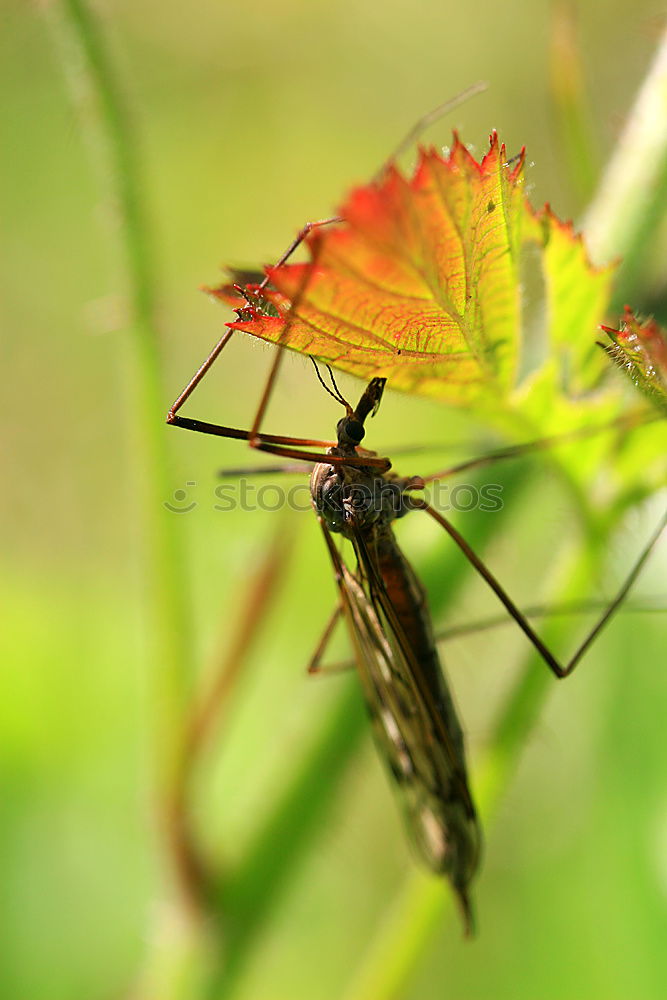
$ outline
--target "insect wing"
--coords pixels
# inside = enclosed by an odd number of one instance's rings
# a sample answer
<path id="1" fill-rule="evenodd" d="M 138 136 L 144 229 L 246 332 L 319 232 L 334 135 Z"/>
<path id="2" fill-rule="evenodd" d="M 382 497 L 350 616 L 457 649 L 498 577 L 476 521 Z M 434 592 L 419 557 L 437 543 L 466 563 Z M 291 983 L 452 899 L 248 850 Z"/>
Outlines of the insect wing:
<path id="1" fill-rule="evenodd" d="M 420 856 L 432 871 L 449 876 L 461 904 L 467 929 L 472 926 L 467 888 L 479 862 L 480 833 L 465 774 L 465 764 L 427 696 L 419 688 L 419 669 L 400 629 L 389 596 L 383 588 L 362 583 L 345 565 L 326 526 L 322 526 L 336 574 L 342 605 L 355 651 L 358 670 L 373 728 L 375 741 L 395 780 L 411 837 Z M 361 556 L 362 578 L 374 574 L 373 567 L 365 564 L 370 557 L 364 545 L 358 552 Z"/>

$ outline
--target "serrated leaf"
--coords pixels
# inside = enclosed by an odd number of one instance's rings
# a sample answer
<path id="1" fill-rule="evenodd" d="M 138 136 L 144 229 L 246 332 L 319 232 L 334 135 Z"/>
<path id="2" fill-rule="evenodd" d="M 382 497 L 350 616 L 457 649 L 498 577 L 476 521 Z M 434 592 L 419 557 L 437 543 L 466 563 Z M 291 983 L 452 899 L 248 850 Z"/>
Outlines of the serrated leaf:
<path id="1" fill-rule="evenodd" d="M 547 296 L 549 340 L 558 348 L 559 364 L 554 369 L 554 383 L 568 386 L 574 395 L 591 386 L 601 370 L 593 349 L 594 332 L 604 313 L 612 270 L 594 270 L 570 224 L 561 223 L 548 208 L 538 215 L 524 201 L 522 183 L 523 154 L 514 164 L 507 164 L 505 150 L 493 133 L 488 154 L 478 163 L 457 138 L 448 157 L 431 150 L 422 151 L 414 175 L 407 179 L 392 165 L 379 179 L 352 192 L 340 212 L 340 224 L 312 231 L 306 241 L 311 262 L 268 268 L 269 287 L 258 290 L 257 284 L 246 286 L 246 300 L 231 327 L 318 358 L 366 380 L 377 375 L 387 377 L 392 388 L 432 396 L 455 405 L 471 405 L 488 411 L 507 399 L 516 388 L 522 359 L 520 254 L 527 241 L 538 243 Z M 230 303 L 229 286 L 212 290 L 212 294 Z"/>
<path id="2" fill-rule="evenodd" d="M 488 154 L 478 164 L 457 138 L 447 159 L 432 151 L 422 151 L 414 176 L 408 181 L 392 166 L 379 181 L 353 191 L 340 213 L 343 224 L 312 233 L 307 241 L 312 263 L 286 265 L 266 271 L 276 289 L 294 305 L 278 319 L 258 312 L 229 326 L 317 357 L 365 379 L 382 373 L 393 387 L 460 402 L 479 395 L 506 394 L 513 384 L 518 357 L 519 295 L 517 265 L 522 217 L 521 162 L 507 167 L 505 151 L 494 134 Z"/>
<path id="3" fill-rule="evenodd" d="M 568 395 L 575 397 L 588 390 L 598 379 L 601 372 L 600 357 L 595 341 L 594 332 L 605 313 L 616 265 L 596 269 L 591 263 L 581 235 L 576 233 L 572 223 L 559 220 L 547 204 L 540 212 L 534 212 L 528 204 L 527 208 L 531 219 L 525 230 L 527 240 L 534 239 L 541 248 L 547 322 L 547 338 L 558 364 L 558 370 L 562 388 L 564 382 Z"/>
<path id="4" fill-rule="evenodd" d="M 636 317 L 630 307 L 626 306 L 623 320 L 618 330 L 604 326 L 602 328 L 609 336 L 611 344 L 603 345 L 605 350 L 617 366 L 626 373 L 636 386 L 657 408 L 663 415 L 667 415 L 667 333 L 652 319 L 642 321 Z"/>

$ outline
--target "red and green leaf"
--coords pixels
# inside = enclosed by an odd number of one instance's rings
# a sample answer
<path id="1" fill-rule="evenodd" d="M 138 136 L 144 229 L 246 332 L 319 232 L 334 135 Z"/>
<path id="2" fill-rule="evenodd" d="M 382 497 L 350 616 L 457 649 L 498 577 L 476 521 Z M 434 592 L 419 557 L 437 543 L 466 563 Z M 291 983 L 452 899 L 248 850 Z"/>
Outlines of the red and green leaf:
<path id="1" fill-rule="evenodd" d="M 215 296 L 238 307 L 239 316 L 229 327 L 316 357 L 366 380 L 379 374 L 387 377 L 392 388 L 436 397 L 456 405 L 495 406 L 516 388 L 521 364 L 521 252 L 527 242 L 538 242 L 546 290 L 549 338 L 576 366 L 591 353 L 594 329 L 603 317 L 611 272 L 594 270 L 571 226 L 562 223 L 547 209 L 537 216 L 523 198 L 523 155 L 513 164 L 507 164 L 505 150 L 493 134 L 488 154 L 478 163 L 457 138 L 448 156 L 422 150 L 414 175 L 408 180 L 392 165 L 377 181 L 353 191 L 340 211 L 340 224 L 312 231 L 306 242 L 311 261 L 266 269 L 271 284 L 260 291 L 257 284 L 246 285 L 241 299 L 236 285 L 212 290 Z"/>
<path id="2" fill-rule="evenodd" d="M 519 385 L 519 374 L 525 367 L 522 355 L 522 254 L 527 243 L 537 244 L 546 292 L 546 334 L 560 361 L 552 380 L 562 385 L 565 366 L 575 395 L 594 381 L 601 369 L 594 351 L 594 330 L 603 318 L 612 272 L 591 267 L 580 239 L 548 209 L 537 215 L 526 202 L 523 191 L 523 154 L 513 163 L 507 163 L 505 149 L 493 133 L 488 153 L 478 163 L 457 138 L 448 156 L 421 150 L 417 168 L 409 180 L 394 165 L 387 168 L 379 179 L 353 191 L 339 212 L 341 223 L 312 231 L 306 241 L 310 261 L 267 268 L 268 288 L 248 284 L 234 303 L 239 311 L 232 328 L 310 355 L 362 378 L 386 376 L 392 388 L 432 396 L 455 405 L 470 405 L 489 410 L 508 398 Z M 230 304 L 238 292 L 225 285 L 212 293 Z"/>
<path id="3" fill-rule="evenodd" d="M 229 326 L 319 358 L 365 379 L 381 374 L 389 378 L 392 387 L 436 396 L 458 403 L 483 393 L 506 394 L 515 379 L 519 322 L 518 258 L 521 239 L 522 207 L 521 162 L 507 166 L 505 151 L 494 135 L 488 154 L 478 164 L 457 138 L 447 159 L 432 151 L 422 151 L 415 174 L 409 181 L 394 167 L 388 168 L 381 180 L 353 191 L 341 211 L 342 224 L 312 233 L 307 241 L 312 261 L 268 269 L 280 317 L 270 317 L 259 309 Z M 288 299 L 292 309 L 286 310 L 278 295 Z"/>
<path id="4" fill-rule="evenodd" d="M 667 415 L 667 333 L 652 319 L 642 321 L 636 317 L 630 307 L 626 306 L 623 320 L 618 330 L 604 326 L 602 328 L 609 336 L 611 343 L 602 346 L 617 366 L 627 373 L 636 386 L 663 414 Z"/>

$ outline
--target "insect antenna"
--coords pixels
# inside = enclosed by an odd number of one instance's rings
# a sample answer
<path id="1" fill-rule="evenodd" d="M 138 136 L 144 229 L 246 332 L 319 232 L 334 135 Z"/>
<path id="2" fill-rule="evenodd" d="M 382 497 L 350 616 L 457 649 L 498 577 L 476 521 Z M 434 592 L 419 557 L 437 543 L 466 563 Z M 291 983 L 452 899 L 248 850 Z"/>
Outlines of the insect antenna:
<path id="1" fill-rule="evenodd" d="M 345 402 L 344 398 L 340 392 L 335 379 L 333 371 L 330 365 L 326 363 L 326 367 L 333 387 L 337 395 L 341 402 Z"/>
<path id="2" fill-rule="evenodd" d="M 336 383 L 331 367 L 327 363 L 326 366 L 333 386 L 333 390 L 327 385 L 322 376 L 314 356 L 309 356 L 315 370 L 318 380 L 327 393 L 344 406 L 348 414 L 352 413 L 352 408 L 342 395 Z"/>

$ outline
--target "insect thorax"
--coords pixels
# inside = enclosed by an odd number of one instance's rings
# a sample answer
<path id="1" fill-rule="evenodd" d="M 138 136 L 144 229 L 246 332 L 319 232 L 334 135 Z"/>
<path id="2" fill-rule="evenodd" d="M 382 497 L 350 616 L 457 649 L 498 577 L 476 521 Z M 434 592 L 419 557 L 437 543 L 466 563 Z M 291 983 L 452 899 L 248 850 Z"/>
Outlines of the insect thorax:
<path id="1" fill-rule="evenodd" d="M 360 532 L 368 531 L 372 527 L 385 525 L 407 513 L 403 480 L 391 473 L 379 474 L 375 468 L 322 463 L 314 467 L 310 483 L 313 506 L 330 531 L 340 533 L 349 538 Z M 338 454 L 338 449 L 330 449 L 330 454 Z"/>

